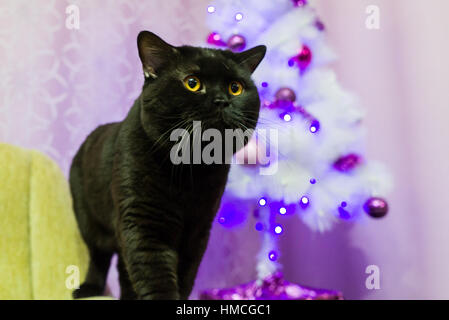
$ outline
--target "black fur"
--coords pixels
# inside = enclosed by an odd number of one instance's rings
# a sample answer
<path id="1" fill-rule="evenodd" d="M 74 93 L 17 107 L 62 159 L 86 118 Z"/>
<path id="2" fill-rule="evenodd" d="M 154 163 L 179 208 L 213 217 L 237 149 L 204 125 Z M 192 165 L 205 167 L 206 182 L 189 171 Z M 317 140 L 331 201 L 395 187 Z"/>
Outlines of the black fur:
<path id="1" fill-rule="evenodd" d="M 265 53 L 265 46 L 260 46 L 238 54 L 227 51 L 197 48 L 188 46 L 172 47 L 152 33 L 144 31 L 138 35 L 138 48 L 146 77 L 142 92 L 123 121 L 100 126 L 89 135 L 74 157 L 70 172 L 70 185 L 74 203 L 74 208 L 79 227 L 90 253 L 90 262 L 86 280 L 73 294 L 77 298 L 102 294 L 112 254 L 117 252 L 119 257 L 118 265 L 122 299 L 187 299 L 193 286 L 197 270 L 207 245 L 210 230 L 224 190 L 229 169 L 229 164 L 172 165 L 169 157 L 170 149 L 174 143 L 168 139 L 173 128 L 189 128 L 193 120 L 202 121 L 203 128 L 216 128 L 222 131 L 226 128 L 254 128 L 257 122 L 260 102 L 257 91 L 250 77 Z M 183 80 L 189 74 L 197 75 L 205 89 L 201 92 L 191 92 L 184 87 Z M 244 86 L 244 92 L 238 96 L 231 96 L 228 91 L 229 82 L 239 80 Z M 228 106 L 214 105 L 213 100 L 218 97 L 225 100 Z"/>

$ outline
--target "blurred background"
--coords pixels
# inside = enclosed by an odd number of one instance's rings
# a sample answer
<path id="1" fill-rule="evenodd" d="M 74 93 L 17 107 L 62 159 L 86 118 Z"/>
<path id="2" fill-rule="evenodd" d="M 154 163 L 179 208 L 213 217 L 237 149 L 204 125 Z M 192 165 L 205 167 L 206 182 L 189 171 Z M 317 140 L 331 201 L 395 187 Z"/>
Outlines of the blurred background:
<path id="1" fill-rule="evenodd" d="M 288 280 L 307 285 L 341 290 L 348 299 L 449 299 L 449 216 L 446 211 L 449 188 L 449 60 L 449 43 L 447 39 L 449 2 L 442 0 L 423 1 L 415 0 L 345 0 L 335 1 L 315 0 L 316 9 L 325 25 L 328 40 L 339 58 L 333 66 L 343 87 L 355 94 L 367 112 L 366 120 L 368 157 L 386 163 L 395 178 L 395 189 L 389 196 L 390 213 L 383 219 L 354 224 L 342 222 L 331 231 L 323 234 L 310 231 L 297 219 L 292 219 L 281 243 L 285 276 Z M 208 30 L 205 21 L 208 0 L 158 1 L 119 0 L 113 1 L 47 1 L 1 0 L 0 12 L 0 141 L 42 151 L 58 162 L 65 173 L 75 152 L 87 134 L 99 124 L 123 119 L 140 91 L 142 83 L 141 68 L 136 49 L 136 36 L 139 31 L 145 29 L 155 32 L 172 44 L 204 45 Z M 202 289 L 213 287 L 225 287 L 253 280 L 255 276 L 254 264 L 259 242 L 253 225 L 249 222 L 236 229 L 225 229 L 215 225 L 207 252 L 200 269 L 193 297 Z M 381 277 L 380 290 L 368 290 L 365 286 L 365 267 L 373 264 L 379 266 Z M 79 31 L 65 28 L 66 7 L 71 4 L 79 5 L 81 21 Z M 368 30 L 365 26 L 367 5 L 377 5 L 380 9 L 380 30 Z M 112 293 L 117 293 L 116 272 L 112 270 L 109 281 Z"/>

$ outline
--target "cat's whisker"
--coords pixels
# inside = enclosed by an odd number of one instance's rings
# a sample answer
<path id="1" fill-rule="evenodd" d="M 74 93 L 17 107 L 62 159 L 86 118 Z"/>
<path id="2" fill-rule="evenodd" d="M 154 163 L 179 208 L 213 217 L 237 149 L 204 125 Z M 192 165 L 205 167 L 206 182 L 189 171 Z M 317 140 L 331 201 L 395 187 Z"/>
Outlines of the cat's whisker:
<path id="1" fill-rule="evenodd" d="M 177 127 L 181 127 L 181 129 L 184 125 L 188 124 L 188 120 L 184 119 L 185 120 L 181 120 L 176 123 L 170 128 L 160 135 L 160 136 L 155 142 L 153 145 L 153 147 L 149 150 L 149 154 L 151 154 L 156 151 L 160 148 L 167 142 L 169 141 L 168 137 L 167 135 L 171 134 L 173 130 L 177 129 Z M 162 139 L 165 139 L 163 142 Z M 160 144 L 158 143 L 161 142 Z"/>
<path id="2" fill-rule="evenodd" d="M 179 155 L 179 151 L 184 149 L 184 147 L 187 143 L 191 144 L 190 134 L 190 130 L 193 128 L 193 124 L 189 124 L 185 130 L 178 145 L 176 152 L 176 155 Z M 176 165 L 177 167 L 175 170 L 175 179 L 177 175 L 180 180 L 179 182 L 182 183 L 182 171 L 184 164 L 181 162 L 180 164 Z M 189 163 L 191 163 L 191 159 L 189 159 Z M 190 150 L 192 150 L 191 146 L 190 145 Z M 173 165 L 172 169 L 173 170 L 173 166 L 174 167 Z M 183 156 L 184 158 L 184 153 Z M 173 175 L 173 171 L 172 171 L 172 172 Z"/>

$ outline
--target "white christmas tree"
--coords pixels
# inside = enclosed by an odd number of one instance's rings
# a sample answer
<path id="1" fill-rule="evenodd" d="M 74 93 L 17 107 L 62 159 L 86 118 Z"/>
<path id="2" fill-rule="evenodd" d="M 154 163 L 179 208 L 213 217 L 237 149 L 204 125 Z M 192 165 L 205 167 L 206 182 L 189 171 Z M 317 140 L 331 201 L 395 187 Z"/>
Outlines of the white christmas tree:
<path id="1" fill-rule="evenodd" d="M 324 25 L 319 20 L 309 0 L 217 0 L 211 2 L 208 8 L 208 21 L 211 31 L 207 42 L 213 47 L 233 50 L 237 52 L 261 44 L 266 45 L 268 50 L 264 60 L 252 76 L 259 89 L 262 104 L 258 129 L 277 129 L 278 139 L 255 136 L 244 150 L 237 154 L 236 159 L 253 160 L 255 164 L 233 164 L 224 201 L 234 198 L 245 199 L 251 203 L 259 220 L 255 227 L 262 233 L 262 244 L 257 267 L 260 280 L 279 270 L 278 258 L 280 254 L 276 244 L 278 236 L 283 233 L 282 216 L 295 214 L 314 230 L 326 231 L 339 219 L 352 220 L 363 218 L 364 211 L 373 217 L 380 217 L 386 214 L 388 206 L 383 197 L 391 187 L 391 179 L 382 166 L 364 158 L 362 120 L 364 115 L 353 96 L 341 88 L 334 73 L 328 66 L 336 57 L 326 43 Z M 260 166 L 267 170 L 272 169 L 273 174 L 260 174 Z M 226 223 L 226 213 L 220 213 L 219 222 Z M 266 149 L 277 156 L 264 154 Z"/>

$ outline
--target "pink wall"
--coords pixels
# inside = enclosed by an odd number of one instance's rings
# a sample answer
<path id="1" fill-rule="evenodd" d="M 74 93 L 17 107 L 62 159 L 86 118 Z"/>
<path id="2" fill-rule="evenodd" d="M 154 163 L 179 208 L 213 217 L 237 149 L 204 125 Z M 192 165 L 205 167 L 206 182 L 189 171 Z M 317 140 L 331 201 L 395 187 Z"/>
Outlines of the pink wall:
<path id="1" fill-rule="evenodd" d="M 343 290 L 347 298 L 449 298 L 446 288 L 449 284 L 449 218 L 446 214 L 446 198 L 449 187 L 449 143 L 448 112 L 449 44 L 447 39 L 449 3 L 444 0 L 421 1 L 417 0 L 346 0 L 334 1 L 316 0 L 318 11 L 326 25 L 329 39 L 340 59 L 334 66 L 344 87 L 357 94 L 368 113 L 365 123 L 368 130 L 367 148 L 370 157 L 388 164 L 395 178 L 396 189 L 389 198 L 391 210 L 387 218 L 379 221 L 367 220 L 353 225 L 342 223 L 329 233 L 322 235 L 310 231 L 293 216 L 282 241 L 284 270 L 288 279 L 311 285 Z M 53 157 L 66 172 L 74 152 L 87 133 L 98 124 L 122 118 L 136 96 L 142 82 L 135 44 L 136 33 L 143 29 L 153 30 L 174 44 L 188 43 L 201 44 L 208 31 L 204 22 L 206 0 L 162 1 L 117 0 L 113 1 L 49 1 L 1 0 L 0 8 L 0 140 L 41 150 Z M 259 243 L 250 223 L 230 231 L 216 226 L 198 278 L 196 290 L 213 286 L 227 286 L 251 280 L 254 276 L 254 259 Z M 70 3 L 79 4 L 81 17 L 81 27 L 78 31 L 65 29 L 65 6 Z M 372 291 L 365 289 L 365 267 L 371 264 L 379 265 L 381 273 L 381 289 Z M 365 27 L 365 9 L 370 3 L 380 6 L 380 30 L 369 31 Z"/>
<path id="2" fill-rule="evenodd" d="M 449 298 L 446 288 L 449 283 L 449 217 L 447 213 L 447 198 L 449 194 L 449 63 L 447 59 L 449 53 L 447 12 L 449 12 L 449 2 L 444 0 L 420 1 L 397 0 L 393 1 L 381 0 L 371 1 L 361 0 L 326 1 L 320 0 L 317 8 L 328 27 L 329 39 L 340 59 L 335 67 L 343 85 L 358 95 L 369 114 L 365 121 L 368 131 L 367 147 L 369 156 L 387 163 L 395 178 L 395 191 L 390 195 L 391 213 L 384 221 L 372 221 L 365 225 L 355 225 L 348 234 L 351 243 L 363 252 L 367 262 L 380 265 L 382 277 L 381 290 L 365 296 L 371 298 Z M 379 5 L 381 19 L 380 30 L 367 30 L 364 26 L 366 5 Z M 345 257 L 349 261 L 354 258 L 349 252 Z"/>

